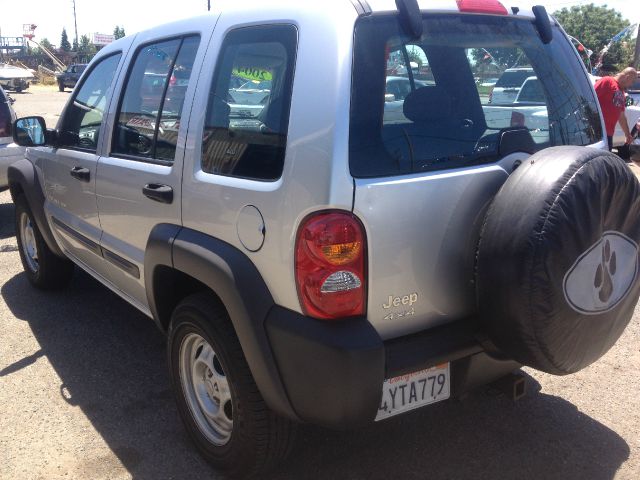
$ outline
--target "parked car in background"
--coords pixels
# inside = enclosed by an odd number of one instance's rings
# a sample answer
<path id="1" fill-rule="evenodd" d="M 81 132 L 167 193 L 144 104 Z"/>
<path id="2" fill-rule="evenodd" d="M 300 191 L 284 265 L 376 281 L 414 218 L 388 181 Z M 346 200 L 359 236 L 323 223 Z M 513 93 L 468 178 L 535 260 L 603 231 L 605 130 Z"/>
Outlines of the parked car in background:
<path id="1" fill-rule="evenodd" d="M 408 77 L 401 76 L 389 75 L 386 79 L 384 114 L 384 123 L 401 122 L 406 122 L 407 120 L 403 113 L 404 100 L 412 91 L 411 83 Z M 429 85 L 429 82 L 421 80 L 414 80 L 414 89 L 418 89 Z"/>
<path id="2" fill-rule="evenodd" d="M 533 68 L 529 67 L 519 67 L 506 69 L 496 83 L 489 97 L 489 103 L 496 104 L 506 104 L 514 102 L 525 80 L 535 74 Z"/>
<path id="3" fill-rule="evenodd" d="M 5 91 L 12 90 L 18 93 L 29 88 L 30 82 L 34 78 L 33 71 L 13 65 L 2 63 L 0 63 L 0 85 Z"/>
<path id="4" fill-rule="evenodd" d="M 57 82 L 59 89 L 61 92 L 65 90 L 65 88 L 74 88 L 81 75 L 84 71 L 87 65 L 88 64 L 73 64 L 68 67 L 65 71 L 56 75 Z"/>
<path id="5" fill-rule="evenodd" d="M 640 106 L 640 72 L 635 82 L 632 86 L 627 89 L 627 94 L 629 98 L 631 98 L 634 106 Z"/>
<path id="6" fill-rule="evenodd" d="M 13 143 L 12 132 L 12 124 L 16 117 L 15 113 L 12 107 L 13 99 L 7 95 L 5 91 L 0 86 L 0 191 L 6 190 L 8 184 L 7 177 L 7 170 L 9 165 L 23 158 L 24 148 Z"/>
<path id="7" fill-rule="evenodd" d="M 618 122 L 616 123 L 616 127 L 613 138 L 613 147 L 616 148 L 618 153 L 622 158 L 627 159 L 630 157 L 630 151 L 628 145 L 625 145 L 626 138 Z M 640 106 L 636 105 L 631 106 L 627 106 L 625 110 L 625 114 L 630 131 L 632 131 L 640 121 Z"/>

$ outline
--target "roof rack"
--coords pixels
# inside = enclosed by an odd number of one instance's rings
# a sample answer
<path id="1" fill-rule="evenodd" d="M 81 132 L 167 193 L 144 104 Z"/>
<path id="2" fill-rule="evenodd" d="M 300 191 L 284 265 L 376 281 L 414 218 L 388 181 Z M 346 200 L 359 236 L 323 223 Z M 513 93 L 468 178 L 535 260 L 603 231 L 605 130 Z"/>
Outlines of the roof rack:
<path id="1" fill-rule="evenodd" d="M 351 0 L 351 2 L 356 10 L 359 16 L 361 16 L 368 15 L 372 13 L 372 9 L 371 8 L 366 0 Z"/>

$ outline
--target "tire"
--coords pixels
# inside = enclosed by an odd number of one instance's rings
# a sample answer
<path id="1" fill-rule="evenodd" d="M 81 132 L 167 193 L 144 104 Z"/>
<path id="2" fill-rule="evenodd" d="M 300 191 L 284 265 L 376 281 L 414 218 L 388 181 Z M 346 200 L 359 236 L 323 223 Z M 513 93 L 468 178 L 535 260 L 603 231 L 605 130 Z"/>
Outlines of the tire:
<path id="1" fill-rule="evenodd" d="M 616 342 L 629 322 L 640 294 L 638 247 L 640 240 L 640 184 L 627 166 L 616 155 L 595 149 L 579 147 L 552 147 L 533 155 L 512 174 L 495 197 L 485 218 L 477 253 L 476 284 L 480 320 L 491 341 L 499 351 L 525 365 L 556 375 L 573 373 L 596 361 Z"/>
<path id="2" fill-rule="evenodd" d="M 15 227 L 19 253 L 25 273 L 30 283 L 37 288 L 45 290 L 58 290 L 67 286 L 73 277 L 74 265 L 69 259 L 59 257 L 53 253 L 44 240 L 39 230 L 24 196 L 18 196 L 15 201 Z"/>
<path id="3" fill-rule="evenodd" d="M 65 88 L 65 87 L 64 83 L 59 81 L 58 83 L 58 87 L 60 92 L 64 92 Z"/>
<path id="4" fill-rule="evenodd" d="M 179 413 L 191 438 L 204 457 L 217 468 L 232 476 L 244 477 L 263 473 L 273 468 L 290 453 L 295 434 L 295 425 L 288 420 L 280 417 L 268 409 L 254 381 L 240 345 L 227 313 L 222 306 L 208 294 L 195 294 L 182 301 L 173 313 L 168 338 L 168 352 L 170 373 Z M 212 426 L 212 417 L 219 425 Z"/>

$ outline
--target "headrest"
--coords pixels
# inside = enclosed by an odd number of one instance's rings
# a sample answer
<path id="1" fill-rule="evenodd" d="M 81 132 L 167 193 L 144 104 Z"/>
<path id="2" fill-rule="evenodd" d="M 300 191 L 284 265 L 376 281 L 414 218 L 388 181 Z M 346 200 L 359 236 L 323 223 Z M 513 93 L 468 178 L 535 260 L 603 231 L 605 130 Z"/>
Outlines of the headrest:
<path id="1" fill-rule="evenodd" d="M 443 119 L 450 117 L 452 108 L 450 96 L 440 87 L 436 86 L 425 86 L 412 91 L 405 99 L 403 107 L 403 112 L 405 117 L 414 122 L 430 122 Z"/>

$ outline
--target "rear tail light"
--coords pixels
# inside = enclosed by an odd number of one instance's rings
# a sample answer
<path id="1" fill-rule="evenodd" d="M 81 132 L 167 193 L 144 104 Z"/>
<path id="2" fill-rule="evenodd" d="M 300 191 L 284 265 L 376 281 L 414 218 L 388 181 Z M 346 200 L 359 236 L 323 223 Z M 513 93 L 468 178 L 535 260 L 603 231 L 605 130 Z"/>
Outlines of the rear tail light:
<path id="1" fill-rule="evenodd" d="M 460 12 L 469 13 L 482 13 L 487 14 L 508 15 L 508 10 L 497 0 L 456 0 L 457 5 Z"/>
<path id="2" fill-rule="evenodd" d="M 12 136 L 12 131 L 11 116 L 8 107 L 5 103 L 0 102 L 0 137 L 8 137 Z"/>
<path id="3" fill-rule="evenodd" d="M 350 213 L 332 211 L 319 213 L 307 218 L 299 228 L 296 243 L 295 274 L 300 303 L 305 314 L 319 319 L 332 320 L 364 314 L 366 309 L 366 287 L 365 266 L 366 240 L 363 227 L 356 217 Z"/>

